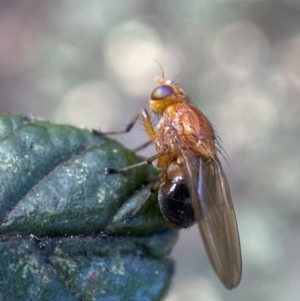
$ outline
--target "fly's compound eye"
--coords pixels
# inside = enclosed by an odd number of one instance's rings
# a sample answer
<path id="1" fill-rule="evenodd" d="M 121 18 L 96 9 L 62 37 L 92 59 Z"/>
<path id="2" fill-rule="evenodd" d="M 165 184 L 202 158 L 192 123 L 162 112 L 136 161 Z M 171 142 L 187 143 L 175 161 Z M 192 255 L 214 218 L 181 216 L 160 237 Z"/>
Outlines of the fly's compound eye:
<path id="1" fill-rule="evenodd" d="M 152 92 L 151 99 L 154 100 L 160 100 L 169 96 L 175 93 L 172 87 L 168 85 L 162 85 L 158 87 Z"/>

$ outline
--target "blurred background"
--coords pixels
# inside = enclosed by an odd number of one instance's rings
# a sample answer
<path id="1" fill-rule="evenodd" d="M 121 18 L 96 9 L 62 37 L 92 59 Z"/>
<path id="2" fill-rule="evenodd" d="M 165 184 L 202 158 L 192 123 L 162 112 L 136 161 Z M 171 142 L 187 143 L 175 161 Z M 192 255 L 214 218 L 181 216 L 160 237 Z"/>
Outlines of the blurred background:
<path id="1" fill-rule="evenodd" d="M 177 269 L 167 301 L 192 300 L 208 301 L 299 300 L 300 290 L 300 115 L 300 2 L 296 0 L 253 1 L 225 0 L 216 1 L 206 0 L 165 1 L 153 0 L 105 0 L 101 1 L 55 0 L 1 0 L 0 5 L 0 114 L 31 114 L 59 123 L 66 123 L 85 128 L 94 128 L 105 131 L 121 129 L 139 109 L 147 107 L 148 98 L 155 87 L 154 77 L 162 74 L 156 59 L 162 66 L 166 77 L 180 84 L 189 94 L 194 102 L 212 121 L 224 143 L 230 163 L 222 162 L 230 184 L 240 231 L 243 260 L 243 276 L 240 285 L 234 291 L 227 291 L 218 280 L 207 258 L 197 227 L 182 231 L 172 256 L 177 262 Z M 148 140 L 140 122 L 129 134 L 116 138 L 132 149 Z M 151 147 L 139 153 L 144 157 L 154 153 Z"/>

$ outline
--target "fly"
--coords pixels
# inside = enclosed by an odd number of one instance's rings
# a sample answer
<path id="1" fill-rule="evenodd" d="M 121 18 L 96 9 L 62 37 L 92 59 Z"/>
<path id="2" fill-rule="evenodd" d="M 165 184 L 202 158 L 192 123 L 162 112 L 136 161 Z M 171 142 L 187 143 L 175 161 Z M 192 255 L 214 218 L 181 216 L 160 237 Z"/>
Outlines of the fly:
<path id="1" fill-rule="evenodd" d="M 156 80 L 159 85 L 152 93 L 149 102 L 149 107 L 152 112 L 161 117 L 158 125 L 154 129 L 147 110 L 143 109 L 136 114 L 124 131 L 107 133 L 111 134 L 129 132 L 140 116 L 142 115 L 144 126 L 151 142 L 155 144 L 156 154 L 144 161 L 135 165 L 119 169 L 106 168 L 106 173 L 119 173 L 157 160 L 157 166 L 160 170 L 159 178 L 152 190 L 158 189 L 158 199 L 161 212 L 171 227 L 176 228 L 187 228 L 197 222 L 208 256 L 216 273 L 226 288 L 231 289 L 237 286 L 240 282 L 242 270 L 242 262 L 238 229 L 230 192 L 229 186 L 218 156 L 220 145 L 215 131 L 212 125 L 203 113 L 190 103 L 189 98 L 185 91 L 171 81 L 158 76 Z M 133 215 L 141 208 L 135 210 Z"/>

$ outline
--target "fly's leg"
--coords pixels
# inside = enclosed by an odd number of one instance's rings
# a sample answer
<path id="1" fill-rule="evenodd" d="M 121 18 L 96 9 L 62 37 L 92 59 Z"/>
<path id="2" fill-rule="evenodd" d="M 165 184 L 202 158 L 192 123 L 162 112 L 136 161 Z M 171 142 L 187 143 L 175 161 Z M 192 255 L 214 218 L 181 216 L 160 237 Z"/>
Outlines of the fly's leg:
<path id="1" fill-rule="evenodd" d="M 146 109 L 142 109 L 134 116 L 130 122 L 123 131 L 119 131 L 107 133 L 105 134 L 120 134 L 129 132 L 137 121 L 140 115 L 142 116 L 145 129 L 150 139 L 150 143 L 148 142 L 144 144 L 141 148 L 145 145 L 147 145 L 151 143 L 155 143 L 155 132 L 149 115 Z M 164 150 L 159 152 L 156 154 L 150 157 L 146 160 L 136 164 L 122 168 L 118 169 L 112 168 L 105 168 L 105 173 L 110 174 L 114 174 L 126 172 L 132 169 L 148 164 L 150 164 L 157 159 L 168 152 L 168 150 Z M 153 186 L 150 191 L 150 192 L 142 202 L 133 212 L 124 223 L 129 224 L 131 219 L 132 219 L 147 201 L 152 194 L 156 191 L 161 183 L 161 178 Z"/>
<path id="2" fill-rule="evenodd" d="M 110 135 L 127 133 L 131 130 L 137 121 L 140 115 L 141 116 L 142 116 L 145 129 L 152 142 L 156 141 L 155 140 L 155 134 L 151 121 L 149 114 L 146 109 L 141 109 L 137 114 L 133 116 L 133 117 L 129 123 L 125 128 L 124 130 L 108 132 L 105 132 L 103 133 L 96 130 L 93 130 L 93 133 L 101 135 Z"/>
<path id="3" fill-rule="evenodd" d="M 163 150 L 154 155 L 150 157 L 146 160 L 139 163 L 122 168 L 118 169 L 112 168 L 105 168 L 105 173 L 108 174 L 116 174 L 126 172 L 132 169 L 148 164 L 152 164 L 153 160 L 154 161 L 166 153 L 168 151 Z"/>
<path id="4" fill-rule="evenodd" d="M 146 110 L 144 109 L 143 109 L 139 111 L 139 112 L 135 114 L 131 120 L 125 128 L 124 130 L 115 131 L 107 132 L 103 132 L 103 133 L 96 130 L 93 130 L 93 132 L 101 135 L 109 135 L 122 134 L 130 132 L 130 131 L 133 127 L 137 121 L 143 110 Z"/>
<path id="5" fill-rule="evenodd" d="M 153 143 L 150 139 L 149 141 L 148 141 L 144 143 L 138 147 L 137 147 L 134 149 L 132 150 L 135 152 L 139 152 L 139 151 L 144 149 Z"/>
<path id="6" fill-rule="evenodd" d="M 136 215 L 140 210 L 146 203 L 153 194 L 158 189 L 162 182 L 162 180 L 160 179 L 150 188 L 150 192 L 149 193 L 144 199 L 135 209 L 128 217 L 124 222 L 126 225 L 130 224 L 131 221 Z"/>
<path id="7" fill-rule="evenodd" d="M 143 119 L 144 126 L 148 135 L 152 142 L 155 142 L 155 132 L 151 122 L 151 120 L 147 111 L 147 110 L 143 109 L 137 113 L 134 117 L 131 122 L 127 127 L 126 129 L 130 129 L 128 131 L 132 128 L 138 118 L 139 115 L 142 115 Z M 146 164 L 150 164 L 155 160 L 163 155 L 168 151 L 164 150 L 150 157 L 146 160 L 136 164 L 123 168 L 118 169 L 110 168 L 105 168 L 105 173 L 110 174 L 120 173 L 125 172 L 134 168 L 139 167 Z"/>

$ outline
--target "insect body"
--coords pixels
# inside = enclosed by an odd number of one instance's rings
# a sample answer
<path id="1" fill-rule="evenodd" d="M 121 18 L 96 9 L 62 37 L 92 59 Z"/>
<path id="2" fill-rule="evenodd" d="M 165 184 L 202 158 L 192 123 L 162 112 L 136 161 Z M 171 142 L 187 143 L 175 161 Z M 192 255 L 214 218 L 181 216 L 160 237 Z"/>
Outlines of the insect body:
<path id="1" fill-rule="evenodd" d="M 220 148 L 214 129 L 206 117 L 196 108 L 190 104 L 188 96 L 180 87 L 165 79 L 159 77 L 155 80 L 160 84 L 153 92 L 149 101 L 150 111 L 162 117 L 154 130 L 147 111 L 143 109 L 136 115 L 126 129 L 125 133 L 130 130 L 140 115 L 142 115 L 145 128 L 149 137 L 155 145 L 157 153 L 146 161 L 137 165 L 141 165 L 145 163 L 150 163 L 157 159 L 157 167 L 161 169 L 158 181 L 154 187 L 159 189 L 159 205 L 162 213 L 172 228 L 187 228 L 197 221 L 208 256 L 218 276 L 224 285 L 229 289 L 236 287 L 240 281 L 242 268 L 239 235 L 228 183 L 217 155 Z M 125 171 L 136 166 L 133 166 L 116 171 Z"/>
<path id="2" fill-rule="evenodd" d="M 150 109 L 155 113 L 163 115 L 155 131 L 155 143 L 157 152 L 165 151 L 165 154 L 158 158 L 157 166 L 163 170 L 160 175 L 161 181 L 159 192 L 159 200 L 160 208 L 164 216 L 172 227 L 179 228 L 185 228 L 191 226 L 195 220 L 194 212 L 191 202 L 189 202 L 190 196 L 189 190 L 187 186 L 186 175 L 191 176 L 197 176 L 195 167 L 193 171 L 193 175 L 188 175 L 188 171 L 184 169 L 184 154 L 192 160 L 194 165 L 198 165 L 197 157 L 215 157 L 216 151 L 214 142 L 215 138 L 213 128 L 203 114 L 188 103 L 188 97 L 184 91 L 170 82 L 157 78 L 162 85 L 156 88 L 151 95 L 150 104 Z"/>

